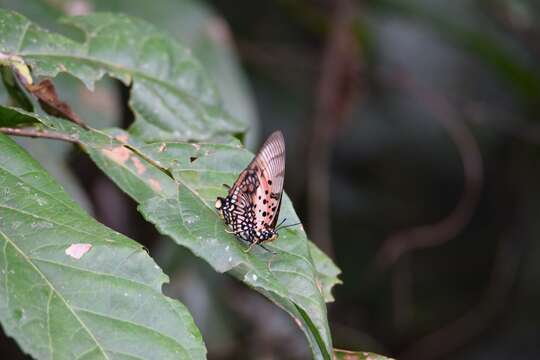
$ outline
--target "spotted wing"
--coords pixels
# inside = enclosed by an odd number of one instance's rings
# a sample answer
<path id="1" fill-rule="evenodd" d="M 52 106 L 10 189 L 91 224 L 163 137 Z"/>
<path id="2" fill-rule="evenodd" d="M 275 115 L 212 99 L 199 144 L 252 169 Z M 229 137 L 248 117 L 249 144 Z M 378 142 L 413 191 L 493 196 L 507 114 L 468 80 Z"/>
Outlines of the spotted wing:
<path id="1" fill-rule="evenodd" d="M 248 229 L 253 226 L 256 220 L 255 217 L 253 201 L 252 199 L 258 185 L 258 178 L 253 171 L 248 168 L 240 174 L 238 179 L 228 192 L 228 197 L 232 202 L 232 208 L 224 214 L 226 222 L 237 235 L 247 241 L 252 242 L 256 239 L 251 238 L 251 234 Z"/>
<path id="2" fill-rule="evenodd" d="M 256 229 L 260 231 L 275 227 L 279 213 L 283 188 L 285 171 L 285 144 L 283 136 L 279 130 L 270 135 L 261 148 L 257 155 L 247 168 L 254 172 L 257 176 L 259 184 L 252 195 L 252 201 L 254 206 Z"/>

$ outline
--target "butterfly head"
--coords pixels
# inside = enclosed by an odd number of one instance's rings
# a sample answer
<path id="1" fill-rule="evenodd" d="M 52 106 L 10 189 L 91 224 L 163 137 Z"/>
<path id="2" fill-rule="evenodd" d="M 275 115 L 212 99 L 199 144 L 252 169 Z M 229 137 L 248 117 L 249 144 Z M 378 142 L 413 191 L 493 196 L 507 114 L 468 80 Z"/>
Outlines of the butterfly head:
<path id="1" fill-rule="evenodd" d="M 272 229 L 269 229 L 262 231 L 259 236 L 261 242 L 265 242 L 268 241 L 268 242 L 276 240 L 279 236 L 278 232 L 276 230 Z"/>
<path id="2" fill-rule="evenodd" d="M 224 199 L 220 197 L 217 197 L 217 199 L 215 203 L 215 207 L 218 211 L 220 217 L 223 218 L 223 211 Z"/>
<path id="3" fill-rule="evenodd" d="M 271 236 L 268 240 L 268 241 L 272 241 L 277 240 L 277 239 L 279 236 L 279 235 L 276 231 L 272 231 L 273 234 Z"/>

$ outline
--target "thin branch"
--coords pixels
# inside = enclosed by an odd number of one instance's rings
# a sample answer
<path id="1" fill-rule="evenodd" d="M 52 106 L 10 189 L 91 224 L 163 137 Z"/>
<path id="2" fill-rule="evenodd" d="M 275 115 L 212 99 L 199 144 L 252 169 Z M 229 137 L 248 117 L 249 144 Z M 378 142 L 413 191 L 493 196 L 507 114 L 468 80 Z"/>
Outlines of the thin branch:
<path id="1" fill-rule="evenodd" d="M 334 14 L 323 57 L 320 78 L 317 91 L 317 101 L 314 118 L 313 132 L 309 146 L 308 167 L 308 208 L 310 229 L 314 240 L 329 256 L 333 256 L 330 220 L 330 175 L 331 149 L 339 128 L 341 127 L 351 107 L 358 81 L 359 65 L 359 59 L 356 39 L 352 31 L 352 25 L 355 14 L 355 8 L 351 0 L 342 0 L 335 3 Z"/>
<path id="2" fill-rule="evenodd" d="M 29 128 L 16 128 L 0 127 L 0 132 L 9 135 L 19 136 L 23 137 L 42 138 L 52 139 L 64 141 L 79 144 L 80 142 L 78 138 L 74 136 L 66 134 L 45 130 Z"/>
<path id="3" fill-rule="evenodd" d="M 463 165 L 464 187 L 461 197 L 456 206 L 448 216 L 436 223 L 404 229 L 392 235 L 385 240 L 376 258 L 377 263 L 380 267 L 384 268 L 392 264 L 405 253 L 415 249 L 438 246 L 455 237 L 469 221 L 474 212 L 480 197 L 483 181 L 483 165 L 480 150 L 475 139 L 468 128 L 458 119 L 458 115 L 446 97 L 433 91 L 433 89 L 426 89 L 419 85 L 408 75 L 402 73 L 398 76 L 393 78 L 388 82 L 403 91 L 412 94 L 420 103 L 425 105 L 439 123 L 445 129 L 458 150 Z"/>

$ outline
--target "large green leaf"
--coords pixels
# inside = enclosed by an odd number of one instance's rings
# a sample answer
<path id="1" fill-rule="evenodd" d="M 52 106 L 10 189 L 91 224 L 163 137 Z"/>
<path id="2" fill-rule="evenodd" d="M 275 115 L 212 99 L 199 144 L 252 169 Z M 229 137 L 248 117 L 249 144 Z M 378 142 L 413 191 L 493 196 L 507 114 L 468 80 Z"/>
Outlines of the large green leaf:
<path id="1" fill-rule="evenodd" d="M 309 242 L 301 226 L 282 230 L 279 239 L 268 246 L 273 247 L 278 253 L 275 257 L 257 247 L 247 255 L 243 250 L 247 247 L 226 231 L 225 226 L 213 208 L 216 196 L 226 193 L 223 183 L 231 184 L 253 156 L 233 139 L 220 144 L 203 144 L 176 142 L 143 143 L 136 137 L 122 130 L 111 130 L 106 133 L 94 130 L 86 131 L 67 121 L 47 116 L 38 117 L 18 109 L 4 108 L 4 112 L 16 112 L 21 116 L 27 116 L 39 121 L 49 129 L 69 134 L 79 139 L 84 148 L 103 171 L 140 204 L 140 212 L 164 234 L 168 235 L 206 261 L 219 272 L 227 272 L 263 294 L 291 314 L 307 336 L 316 358 L 331 358 L 332 344 L 326 316 L 325 299 L 331 300 L 330 290 L 339 280 L 335 277 L 339 271 L 332 262 Z M 289 199 L 285 196 L 280 215 L 292 222 L 299 221 Z M 318 260 L 317 266 L 313 260 L 313 256 Z"/>
<path id="2" fill-rule="evenodd" d="M 66 359 L 205 358 L 205 350 L 201 337 L 188 312 L 180 303 L 164 296 L 160 288 L 167 278 L 142 248 L 135 242 L 103 226 L 90 217 L 69 198 L 62 189 L 25 151 L 4 135 L 0 134 L 0 244 L 2 251 L 0 258 L 0 319 L 7 334 L 15 338 L 24 351 L 39 359 Z"/>
<path id="3" fill-rule="evenodd" d="M 92 144 L 87 149 L 99 166 L 112 177 L 119 186 L 131 194 L 141 204 L 139 208 L 146 219 L 155 224 L 159 231 L 171 237 L 178 243 L 189 248 L 198 256 L 204 259 L 219 272 L 228 272 L 265 295 L 289 312 L 307 334 L 315 354 L 320 358 L 329 358 L 331 340 L 326 317 L 326 307 L 306 236 L 301 228 L 282 230 L 278 241 L 268 246 L 274 246 L 279 255 L 273 257 L 262 249 L 256 249 L 250 254 L 244 253 L 245 246 L 232 235 L 227 233 L 224 224 L 215 211 L 213 205 L 217 196 L 227 192 L 222 184 L 232 184 L 239 173 L 254 156 L 236 144 L 153 143 L 144 145 L 116 130 L 113 137 L 126 140 L 136 152 L 171 172 L 173 180 L 162 173 L 148 174 L 155 181 L 134 183 L 144 177 L 151 164 L 143 162 L 143 157 L 136 161 L 137 155 L 131 154 L 128 160 L 119 162 L 117 156 L 125 147 L 120 144 L 111 146 L 111 138 L 103 145 Z M 299 221 L 289 200 L 286 196 L 280 213 L 292 222 Z"/>
<path id="4" fill-rule="evenodd" d="M 183 47 L 148 23 L 121 15 L 105 14 L 94 14 L 86 16 L 65 18 L 63 22 L 73 25 L 84 32 L 86 39 L 80 43 L 58 34 L 47 32 L 17 13 L 0 9 L 0 51 L 21 56 L 30 64 L 35 75 L 55 76 L 60 72 L 68 72 L 81 80 L 92 90 L 95 81 L 108 74 L 131 86 L 130 105 L 135 115 L 135 122 L 130 131 L 143 139 L 204 140 L 220 134 L 243 132 L 247 126 L 229 115 L 224 110 L 216 89 L 189 50 Z"/>
<path id="5" fill-rule="evenodd" d="M 85 30 L 89 40 L 77 51 L 78 44 L 60 36 L 47 33 L 30 24 L 20 31 L 28 35 L 17 38 L 22 45 L 17 45 L 15 54 L 21 56 L 32 65 L 34 73 L 54 75 L 61 68 L 91 84 L 105 72 L 127 81 L 133 79 L 131 104 L 134 110 L 156 95 L 159 101 L 151 101 L 152 113 L 157 122 L 169 119 L 174 126 L 152 133 L 140 117 L 130 132 L 115 130 L 104 132 L 96 130 L 86 131 L 67 121 L 47 116 L 39 116 L 16 109 L 4 108 L 5 113 L 15 113 L 29 123 L 38 121 L 49 130 L 67 133 L 77 138 L 101 169 L 140 204 L 140 212 L 161 231 L 205 260 L 219 272 L 228 272 L 263 294 L 290 313 L 307 336 L 315 358 L 332 358 L 332 345 L 326 315 L 325 299 L 331 300 L 330 289 L 337 281 L 337 268 L 308 241 L 302 227 L 283 230 L 279 240 L 273 244 L 279 255 L 273 257 L 258 248 L 247 254 L 243 252 L 245 245 L 225 231 L 225 227 L 213 208 L 215 197 L 225 193 L 222 183 L 232 183 L 253 155 L 246 151 L 228 135 L 242 130 L 224 117 L 214 90 L 190 57 L 184 53 L 174 54 L 184 65 L 172 76 L 169 71 L 176 68 L 162 59 L 172 59 L 170 41 L 164 45 L 163 35 L 157 36 L 140 49 L 130 40 L 134 37 L 138 39 L 155 31 L 146 24 L 125 17 L 106 14 L 72 18 L 68 20 Z M 291 222 L 299 221 L 290 202 L 286 196 L 281 211 Z M 214 139 L 213 143 L 199 144 L 171 141 L 171 139 Z M 14 17 L 19 23 L 29 24 L 18 15 L 4 13 L 6 18 Z M 71 42 L 68 56 L 62 42 Z M 2 13 L 0 13 L 0 31 L 8 29 L 1 26 Z M 189 57 L 186 63 L 180 55 Z M 121 58 L 121 66 L 114 62 Z M 317 257 L 318 263 L 314 263 L 313 256 Z M 218 136 L 222 143 L 215 143 Z M 210 119 L 209 114 L 219 117 Z"/>
<path id="6" fill-rule="evenodd" d="M 253 135 L 257 126 L 257 118 L 253 99 L 235 52 L 231 34 L 224 19 L 211 9 L 205 1 L 197 0 L 155 0 L 151 2 L 146 1 L 118 0 L 89 0 L 96 11 L 104 11 L 123 12 L 148 21 L 167 31 L 192 51 L 215 82 L 224 102 L 224 108 L 232 115 L 245 121 L 249 126 L 250 134 Z"/>

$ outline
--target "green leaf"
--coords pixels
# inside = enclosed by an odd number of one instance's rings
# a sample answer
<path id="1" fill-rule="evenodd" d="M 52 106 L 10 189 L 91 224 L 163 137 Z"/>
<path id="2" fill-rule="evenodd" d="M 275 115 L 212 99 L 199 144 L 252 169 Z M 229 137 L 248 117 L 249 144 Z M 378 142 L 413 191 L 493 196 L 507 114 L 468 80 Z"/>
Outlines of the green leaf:
<path id="1" fill-rule="evenodd" d="M 367 352 L 356 352 L 338 349 L 334 349 L 334 358 L 332 359 L 339 360 L 392 360 L 392 359 L 384 356 L 373 353 Z"/>
<path id="2" fill-rule="evenodd" d="M 225 231 L 226 227 L 213 208 L 217 195 L 224 195 L 226 191 L 222 184 L 232 184 L 254 155 L 234 144 L 211 144 L 173 143 L 164 143 L 137 144 L 135 139 L 129 138 L 128 143 L 136 152 L 171 172 L 174 179 L 163 177 L 157 182 L 161 191 L 155 191 L 152 197 L 145 190 L 140 198 L 134 197 L 141 204 L 139 209 L 148 221 L 154 223 L 160 232 L 171 237 L 179 244 L 187 247 L 197 255 L 205 260 L 219 272 L 228 272 L 251 287 L 264 294 L 292 315 L 306 334 L 317 358 L 330 358 L 331 340 L 326 317 L 326 308 L 323 295 L 318 285 L 318 279 L 306 235 L 301 227 L 281 230 L 279 240 L 269 245 L 279 253 L 275 257 L 258 248 L 247 255 L 244 251 L 247 246 Z M 117 161 L 110 161 L 110 152 L 104 152 L 104 147 L 93 147 L 88 151 L 101 168 L 124 190 L 133 194 L 138 192 L 133 186 L 135 179 L 139 179 L 137 166 L 132 154 L 129 161 L 122 162 L 120 171 Z M 282 207 L 281 216 L 292 222 L 299 222 L 289 199 L 285 196 Z M 139 167 L 152 165 L 139 158 Z M 116 138 L 126 135 L 115 133 Z"/>
<path id="3" fill-rule="evenodd" d="M 309 241 L 310 250 L 317 273 L 318 285 L 324 296 L 325 302 L 332 302 L 335 300 L 331 291 L 335 285 L 343 283 L 338 277 L 341 271 L 326 254 L 323 253 L 316 245 Z"/>
<path id="4" fill-rule="evenodd" d="M 38 122 L 35 117 L 27 114 L 31 113 L 22 113 L 14 111 L 10 108 L 6 107 L 0 107 L 0 127 L 14 127 L 23 124 L 30 124 Z"/>
<path id="5" fill-rule="evenodd" d="M 257 126 L 257 116 L 253 98 L 246 78 L 242 71 L 239 60 L 234 50 L 234 43 L 227 24 L 223 18 L 209 7 L 207 3 L 199 0 L 167 0 L 141 1 L 135 2 L 131 0 L 92 0 L 90 2 L 96 11 L 107 11 L 122 12 L 145 20 L 165 30 L 177 39 L 185 46 L 191 49 L 215 83 L 224 101 L 224 107 L 231 115 L 246 122 L 249 126 L 250 134 L 252 134 Z"/>
<path id="6" fill-rule="evenodd" d="M 246 245 L 227 232 L 224 224 L 214 209 L 215 197 L 227 193 L 222 184 L 231 184 L 254 156 L 234 140 L 218 144 L 201 144 L 177 142 L 142 143 L 139 139 L 122 130 L 114 129 L 106 133 L 94 130 L 86 131 L 64 120 L 47 116 L 36 116 L 17 109 L 5 108 L 24 115 L 34 117 L 49 129 L 66 133 L 79 138 L 83 147 L 102 170 L 124 191 L 140 203 L 139 210 L 147 220 L 155 224 L 159 231 L 205 260 L 218 272 L 227 272 L 263 294 L 290 314 L 305 333 L 311 346 L 315 359 L 331 359 L 332 343 L 327 321 L 325 300 L 330 298 L 330 287 L 340 281 L 335 277 L 339 271 L 324 255 L 309 242 L 301 226 L 282 230 L 279 239 L 268 245 L 279 253 L 275 257 L 260 248 L 255 248 L 248 255 L 244 252 Z M 285 195 L 280 216 L 285 217 L 291 222 L 299 222 L 289 199 Z M 313 260 L 312 253 L 318 261 L 317 266 Z"/>
<path id="7" fill-rule="evenodd" d="M 5 25 L 1 15 L 12 16 L 20 23 L 26 24 L 26 30 L 19 28 L 26 35 L 16 39 L 20 42 L 15 53 L 30 63 L 35 74 L 55 75 L 60 70 L 72 73 L 90 85 L 106 72 L 132 85 L 131 104 L 138 118 L 130 132 L 115 129 L 105 132 L 94 130 L 86 131 L 69 122 L 45 115 L 39 116 L 20 110 L 5 108 L 22 116 L 33 117 L 49 130 L 69 134 L 79 139 L 83 148 L 106 174 L 139 203 L 140 212 L 161 231 L 205 260 L 219 272 L 228 272 L 264 295 L 291 314 L 308 338 L 315 359 L 328 359 L 332 357 L 332 345 L 326 314 L 325 299 L 331 300 L 330 289 L 337 281 L 337 268 L 309 242 L 301 227 L 285 229 L 280 233 L 280 239 L 270 245 L 279 253 L 274 257 L 258 248 L 247 254 L 243 251 L 246 246 L 229 233 L 214 209 L 215 196 L 226 193 L 222 183 L 231 184 L 253 156 L 229 136 L 243 130 L 243 125 L 236 123 L 225 115 L 215 91 L 200 68 L 186 51 L 161 34 L 153 36 L 151 42 L 134 42 L 133 39 L 144 39 L 157 31 L 145 23 L 120 16 L 104 14 L 73 18 L 68 21 L 85 30 L 88 41 L 81 45 L 63 37 L 45 32 L 18 15 L 0 13 L 0 32 L 10 30 L 18 24 Z M 299 221 L 289 200 L 285 195 L 281 214 L 293 222 Z M 177 141 L 182 139 L 213 140 L 205 145 Z M 139 112 L 140 106 L 148 106 L 148 111 Z M 168 124 L 155 131 L 156 124 Z M 314 264 L 312 254 L 322 263 Z M 9 36 L 0 42 L 10 44 Z"/>
<path id="8" fill-rule="evenodd" d="M 135 121 L 130 131 L 143 139 L 205 140 L 217 135 L 244 132 L 246 125 L 228 115 L 224 110 L 216 89 L 189 50 L 183 47 L 148 23 L 121 15 L 101 14 L 64 18 L 64 22 L 82 30 L 86 38 L 84 42 L 80 43 L 58 34 L 47 32 L 17 13 L 0 9 L 0 51 L 21 56 L 30 65 L 35 76 L 55 76 L 60 72 L 67 72 L 80 79 L 92 90 L 95 82 L 106 74 L 119 79 L 131 86 L 130 105 L 135 115 Z"/>
<path id="9" fill-rule="evenodd" d="M 29 99 L 19 85 L 11 68 L 7 66 L 0 66 L 0 70 L 2 78 L 2 81 L 6 89 L 9 94 L 12 101 L 14 102 L 20 107 L 28 111 L 33 111 L 33 105 Z"/>
<path id="10" fill-rule="evenodd" d="M 160 288 L 167 278 L 142 248 L 135 242 L 103 226 L 90 217 L 69 198 L 62 189 L 26 152 L 7 137 L 0 133 L 0 246 L 2 250 L 0 257 L 0 319 L 5 332 L 16 340 L 24 351 L 36 358 L 88 359 L 169 358 L 205 358 L 206 351 L 200 335 L 188 312 L 180 303 L 164 296 Z"/>

